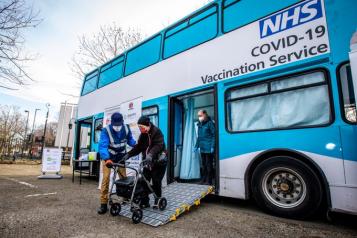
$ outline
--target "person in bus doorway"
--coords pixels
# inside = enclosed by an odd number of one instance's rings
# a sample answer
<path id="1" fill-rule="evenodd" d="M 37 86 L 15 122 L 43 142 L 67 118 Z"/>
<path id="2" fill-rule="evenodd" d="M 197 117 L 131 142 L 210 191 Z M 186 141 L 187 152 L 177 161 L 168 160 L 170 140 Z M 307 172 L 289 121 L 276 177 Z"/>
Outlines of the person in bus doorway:
<path id="1" fill-rule="evenodd" d="M 126 160 L 131 157 L 142 153 L 142 160 L 147 162 L 148 166 L 144 168 L 143 173 L 146 179 L 152 183 L 152 188 L 159 199 L 162 196 L 162 180 L 165 174 L 167 162 L 166 150 L 165 146 L 164 137 L 160 129 L 151 123 L 149 118 L 145 116 L 141 116 L 138 121 L 138 126 L 141 133 L 138 139 L 138 142 L 133 148 L 125 157 Z M 140 206 L 143 208 L 150 207 L 149 200 L 148 196 L 141 199 Z M 158 199 L 155 199 L 153 208 L 158 208 Z"/>
<path id="2" fill-rule="evenodd" d="M 103 166 L 103 177 L 101 185 L 100 196 L 100 201 L 101 205 L 97 212 L 99 214 L 103 214 L 107 212 L 108 194 L 110 178 L 111 170 L 113 163 L 118 163 L 119 161 L 123 161 L 123 158 L 126 154 L 126 146 L 127 144 L 132 147 L 136 144 L 136 142 L 132 135 L 131 131 L 128 125 L 124 124 L 123 115 L 117 112 L 116 112 L 111 115 L 111 124 L 102 129 L 100 136 L 99 143 L 99 154 L 102 161 Z M 118 169 L 119 178 L 123 178 L 126 177 L 126 169 L 122 167 Z"/>
<path id="3" fill-rule="evenodd" d="M 198 118 L 199 122 L 197 123 L 198 129 L 198 135 L 196 143 L 194 148 L 194 152 L 200 152 L 201 157 L 202 161 L 202 176 L 201 183 L 206 184 L 212 184 L 213 176 L 213 163 L 215 147 L 215 125 L 209 116 L 206 110 L 198 110 Z"/>

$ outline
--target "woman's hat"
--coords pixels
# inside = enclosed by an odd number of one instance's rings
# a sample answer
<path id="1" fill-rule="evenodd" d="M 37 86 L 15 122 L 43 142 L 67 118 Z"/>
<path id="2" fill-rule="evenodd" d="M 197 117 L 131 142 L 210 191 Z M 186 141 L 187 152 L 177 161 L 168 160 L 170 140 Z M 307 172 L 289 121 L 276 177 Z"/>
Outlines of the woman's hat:
<path id="1" fill-rule="evenodd" d="M 146 116 L 141 116 L 138 121 L 137 124 L 143 125 L 145 126 L 149 126 L 150 124 L 150 118 Z"/>

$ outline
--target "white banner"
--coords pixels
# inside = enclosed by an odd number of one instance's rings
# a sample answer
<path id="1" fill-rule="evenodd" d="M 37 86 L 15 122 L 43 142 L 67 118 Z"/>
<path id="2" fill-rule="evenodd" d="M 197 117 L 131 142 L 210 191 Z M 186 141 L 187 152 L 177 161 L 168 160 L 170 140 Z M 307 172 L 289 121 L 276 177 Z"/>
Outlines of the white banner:
<path id="1" fill-rule="evenodd" d="M 62 153 L 62 149 L 54 148 L 44 148 L 42 158 L 42 172 L 45 173 L 49 172 L 53 172 L 55 173 L 60 172 L 61 168 L 61 161 Z"/>
<path id="2" fill-rule="evenodd" d="M 120 106 L 120 111 L 123 116 L 125 124 L 128 124 L 132 133 L 132 134 L 136 141 L 138 140 L 140 133 L 140 131 L 137 125 L 137 122 L 141 115 L 142 111 L 142 97 L 141 97 L 122 103 Z M 139 165 L 141 161 L 141 155 L 140 155 L 133 157 L 128 160 L 129 166 L 138 169 Z M 135 172 L 134 171 L 130 169 L 126 169 L 127 175 L 130 176 L 134 176 Z M 130 148 L 127 149 L 130 150 Z"/>

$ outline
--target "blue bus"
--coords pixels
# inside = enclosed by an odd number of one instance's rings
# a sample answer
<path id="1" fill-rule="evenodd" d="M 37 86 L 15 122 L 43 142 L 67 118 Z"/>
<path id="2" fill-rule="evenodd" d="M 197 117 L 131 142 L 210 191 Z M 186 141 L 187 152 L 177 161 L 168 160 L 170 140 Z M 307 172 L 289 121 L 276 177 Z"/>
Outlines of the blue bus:
<path id="1" fill-rule="evenodd" d="M 169 164 L 167 170 L 167 182 L 193 183 L 200 174 L 200 157 L 192 151 L 196 138 L 196 115 L 198 110 L 205 109 L 214 120 L 216 128 L 215 169 L 214 187 L 216 195 L 242 199 L 254 199 L 261 208 L 275 215 L 293 218 L 306 218 L 325 206 L 330 211 L 357 214 L 357 128 L 355 94 L 356 90 L 353 75 L 356 63 L 351 60 L 350 42 L 357 28 L 357 0 L 283 0 L 216 0 L 161 31 L 89 73 L 85 76 L 78 105 L 77 129 L 74 159 L 89 151 L 97 151 L 99 136 L 105 110 L 134 98 L 142 97 L 142 114 L 150 116 L 151 120 L 164 132 L 169 154 Z"/>

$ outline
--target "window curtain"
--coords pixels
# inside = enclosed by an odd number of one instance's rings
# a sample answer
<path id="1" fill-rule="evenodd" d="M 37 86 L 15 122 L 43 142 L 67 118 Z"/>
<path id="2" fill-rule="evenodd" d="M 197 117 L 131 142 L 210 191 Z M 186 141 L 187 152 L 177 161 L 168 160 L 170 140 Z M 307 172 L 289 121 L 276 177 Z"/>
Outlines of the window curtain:
<path id="1" fill-rule="evenodd" d="M 260 130 L 265 129 L 293 127 L 317 125 L 328 123 L 330 118 L 330 106 L 327 85 L 321 86 L 302 89 L 264 96 L 247 99 L 243 100 L 239 100 L 229 103 L 231 129 L 234 131 Z"/>
<path id="2" fill-rule="evenodd" d="M 194 98 L 190 98 L 185 101 L 185 124 L 183 140 L 182 157 L 181 161 L 180 174 L 180 179 L 200 179 L 200 161 L 198 153 L 194 153 L 193 150 L 197 138 L 196 134 L 194 118 Z"/>

